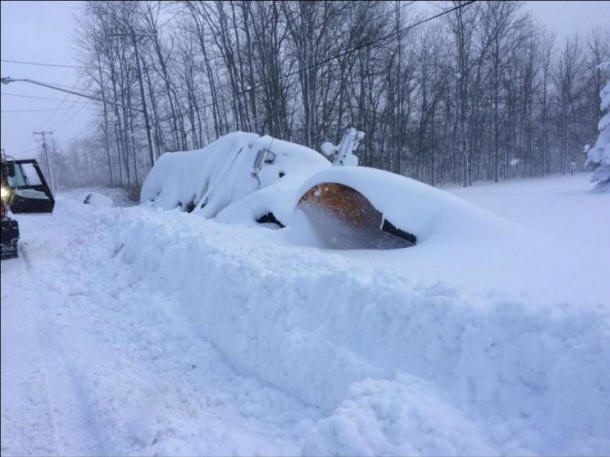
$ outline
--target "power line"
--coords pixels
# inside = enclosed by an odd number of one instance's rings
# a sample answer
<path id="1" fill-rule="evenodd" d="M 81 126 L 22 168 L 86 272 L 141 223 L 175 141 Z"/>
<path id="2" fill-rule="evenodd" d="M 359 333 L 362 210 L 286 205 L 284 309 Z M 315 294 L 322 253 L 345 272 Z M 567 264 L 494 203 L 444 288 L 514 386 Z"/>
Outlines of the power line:
<path id="1" fill-rule="evenodd" d="M 68 89 L 74 89 L 75 86 L 73 85 L 69 85 L 58 83 L 52 82 L 54 83 L 49 83 L 51 84 L 58 87 Z M 83 74 L 79 75 L 79 79 L 83 76 L 81 75 Z"/>
<path id="2" fill-rule="evenodd" d="M 1 110 L 0 112 L 5 113 L 35 112 L 42 112 L 55 111 L 61 108 L 49 108 L 47 109 L 34 109 L 14 110 Z M 64 110 L 69 110 L 75 108 L 72 106 L 60 109 Z"/>
<path id="3" fill-rule="evenodd" d="M 477 0 L 471 0 L 446 10 L 442 11 L 439 13 L 419 21 L 404 28 L 390 33 L 386 35 L 360 45 L 316 62 L 309 66 L 289 73 L 285 76 L 293 76 L 305 70 L 309 70 L 323 64 L 344 56 L 387 40 L 395 36 L 398 38 L 404 33 L 423 24 L 445 15 L 469 5 L 475 2 Z M 251 88 L 241 92 L 245 93 L 252 89 Z"/>
<path id="4" fill-rule="evenodd" d="M 16 155 L 21 155 L 25 153 L 33 151 L 38 150 L 38 146 L 36 146 L 34 147 L 26 150 L 22 150 L 16 153 Z"/>
<path id="5" fill-rule="evenodd" d="M 386 35 L 371 41 L 367 42 L 355 47 L 316 62 L 306 67 L 288 73 L 283 77 L 288 77 L 296 75 L 303 71 L 310 70 L 320 65 L 360 50 L 369 47 L 387 40 L 395 36 L 398 37 L 404 33 L 423 24 L 460 9 L 475 3 L 476 0 L 471 0 L 460 4 L 417 22 L 399 30 L 396 30 Z M 261 88 L 271 84 L 271 82 L 261 82 L 234 94 L 237 96 L 245 94 L 252 90 Z M 201 106 L 202 109 L 214 106 L 213 102 Z M 160 121 L 165 121 L 171 119 L 171 117 L 160 119 Z M 181 113 L 183 117 L 189 113 Z"/>
<path id="6" fill-rule="evenodd" d="M 85 68 L 94 69 L 95 67 L 77 65 L 59 64 L 55 64 L 39 62 L 26 61 L 16 60 L 4 59 L 0 59 L 1 62 L 20 64 L 26 65 L 43 66 L 49 67 L 70 68 L 74 68 L 83 69 Z"/>
<path id="7" fill-rule="evenodd" d="M 54 120 L 52 124 L 48 123 L 54 130 L 58 130 L 62 127 L 68 123 L 68 121 L 73 119 L 76 115 L 80 113 L 85 109 L 90 108 L 94 108 L 94 102 L 86 102 L 81 105 L 73 105 L 67 110 L 63 112 Z"/>
<path id="8" fill-rule="evenodd" d="M 88 107 L 93 107 L 93 102 L 87 102 L 81 106 L 72 113 L 66 116 L 62 119 L 62 123 L 58 125 L 58 124 L 60 120 L 58 119 L 53 126 L 54 130 L 59 130 L 63 127 L 78 114 L 84 109 Z"/>
<path id="9" fill-rule="evenodd" d="M 34 96 L 4 92 L 0 94 L 3 96 L 5 95 L 22 98 L 37 99 L 51 101 L 61 101 L 64 99 L 58 98 L 46 97 Z M 70 101 L 68 103 L 82 104 L 83 103 L 88 103 L 90 102 Z"/>
<path id="10" fill-rule="evenodd" d="M 101 103 L 107 103 L 112 105 L 121 106 L 120 104 L 98 98 L 92 95 L 74 91 L 73 89 L 76 85 L 76 84 L 70 89 L 65 89 L 44 82 L 38 81 L 33 80 L 25 78 L 16 79 L 9 77 L 1 77 L 0 82 L 3 84 L 8 84 L 14 82 L 27 82 L 49 88 L 91 99 Z M 135 107 L 130 107 L 131 110 L 143 112 L 143 110 Z"/>
<path id="11" fill-rule="evenodd" d="M 83 74 L 81 74 L 77 79 L 77 81 L 71 86 L 55 83 L 53 85 L 46 83 L 36 81 L 27 79 L 13 79 L 9 77 L 1 77 L 0 82 L 3 84 L 7 84 L 11 82 L 21 81 L 28 82 L 61 91 L 69 94 L 82 95 L 77 92 L 74 92 L 74 90 L 82 78 Z M 58 106 L 54 109 L 42 110 L 36 110 L 40 112 L 43 111 L 53 111 L 49 117 L 44 121 L 43 125 L 47 124 L 54 116 L 63 105 L 66 102 L 67 96 L 66 94 Z M 15 110 L 14 113 L 21 112 L 37 112 L 33 110 L 29 111 L 25 110 Z M 72 106 L 66 108 L 67 112 L 76 105 L 72 104 Z M 69 89 L 65 89 L 57 86 L 69 87 Z M 26 143 L 25 142 L 20 149 L 24 148 Z M 10 110 L 5 112 L 11 112 Z"/>
<path id="12" fill-rule="evenodd" d="M 460 9 L 473 3 L 476 0 L 471 0 L 417 22 L 399 30 L 393 31 L 386 35 L 370 41 L 361 44 L 352 48 L 316 62 L 308 66 L 286 74 L 285 77 L 293 76 L 303 71 L 312 69 L 323 64 L 366 48 L 383 42 L 394 37 L 400 38 L 401 35 L 423 24 Z M 105 101 L 90 95 L 74 92 L 77 83 L 68 90 L 45 83 L 26 79 L 16 80 L 9 78 L 3 78 L 2 82 L 23 81 L 29 82 L 76 95 L 82 96 L 98 102 L 102 103 Z M 2 61 L 25 64 L 47 66 L 74 68 L 92 68 L 92 67 L 52 64 L 48 64 L 37 62 L 15 61 L 2 59 Z M 237 93 L 236 95 L 242 95 L 252 90 L 262 88 L 272 83 L 268 82 L 261 82 Z M 213 102 L 202 106 L 202 108 L 213 106 Z M 60 108 L 65 100 L 64 99 L 55 111 Z M 131 109 L 138 111 L 144 111 L 136 108 Z M 117 104 L 112 102 L 106 101 L 106 103 L 113 104 Z M 29 110 L 32 111 L 47 111 L 45 110 Z M 161 119 L 162 122 L 171 118 Z M 68 117 L 73 118 L 74 114 Z M 61 86 L 63 85 L 57 84 L 55 86 Z M 182 113 L 183 116 L 188 113 Z M 67 120 L 66 116 L 63 120 Z"/>
<path id="13" fill-rule="evenodd" d="M 55 116 L 58 111 L 65 103 L 68 97 L 69 93 L 73 91 L 77 86 L 81 79 L 83 75 L 81 74 L 80 74 L 77 79 L 76 81 L 69 90 L 64 90 L 66 93 L 61 101 L 57 106 L 55 112 L 54 112 L 42 123 L 42 127 L 43 127 L 50 123 L 51 119 L 55 118 Z M 70 108 L 74 106 L 73 104 Z"/>
<path id="14" fill-rule="evenodd" d="M 50 7 L 54 9 L 59 8 L 68 8 L 72 9 L 75 7 L 73 6 L 74 2 L 69 1 L 62 4 L 62 3 L 58 1 L 50 2 L 31 2 L 23 1 L 21 2 L 12 2 L 15 3 L 19 3 L 19 8 L 26 7 L 32 7 L 37 9 L 43 7 Z"/>
<path id="15" fill-rule="evenodd" d="M 398 36 L 412 29 L 437 18 L 450 13 L 454 11 L 458 10 L 475 2 L 477 0 L 471 0 L 446 10 L 442 11 L 439 13 L 419 21 L 404 28 L 390 33 L 384 36 L 366 43 L 362 45 L 356 47 L 351 50 L 346 51 L 342 54 L 337 55 L 332 57 L 331 59 L 337 58 L 347 54 L 379 43 L 394 37 L 394 35 Z M 323 60 L 321 63 L 325 63 Z"/>
<path id="16" fill-rule="evenodd" d="M 55 89 L 59 88 L 64 89 L 68 89 L 70 90 L 75 88 L 74 84 L 70 85 L 59 83 L 54 82 L 52 83 L 48 83 L 31 80 L 27 79 L 23 79 L 7 77 L 2 77 L 0 82 L 8 84 L 8 83 L 12 82 L 25 81 L 30 82 L 34 84 L 42 85 Z M 84 75 L 80 74 L 79 79 Z M 78 95 L 80 94 L 75 94 Z"/>

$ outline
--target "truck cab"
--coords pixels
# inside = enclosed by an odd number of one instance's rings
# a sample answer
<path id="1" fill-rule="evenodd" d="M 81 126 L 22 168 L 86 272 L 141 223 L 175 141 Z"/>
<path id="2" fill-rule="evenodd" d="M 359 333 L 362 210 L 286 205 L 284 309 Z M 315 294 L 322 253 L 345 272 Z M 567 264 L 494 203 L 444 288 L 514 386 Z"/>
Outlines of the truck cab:
<path id="1" fill-rule="evenodd" d="M 3 155 L 1 163 L 1 260 L 18 257 L 17 245 L 19 237 L 19 231 L 18 222 L 10 217 L 8 213 L 49 213 L 53 211 L 55 201 L 51 191 L 36 160 L 32 159 L 16 160 Z"/>

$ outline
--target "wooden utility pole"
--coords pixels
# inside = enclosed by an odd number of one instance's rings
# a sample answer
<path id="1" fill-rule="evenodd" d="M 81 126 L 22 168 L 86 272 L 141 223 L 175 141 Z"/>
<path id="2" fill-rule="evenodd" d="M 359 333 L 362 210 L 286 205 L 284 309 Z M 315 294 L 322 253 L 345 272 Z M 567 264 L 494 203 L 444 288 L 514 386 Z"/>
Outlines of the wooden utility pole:
<path id="1" fill-rule="evenodd" d="M 49 157 L 48 155 L 46 139 L 46 135 L 52 135 L 53 131 L 42 131 L 38 132 L 34 131 L 32 135 L 40 135 L 42 139 L 42 144 L 45 157 L 49 174 L 49 179 L 51 186 L 51 190 L 55 193 L 55 181 L 53 175 Z"/>

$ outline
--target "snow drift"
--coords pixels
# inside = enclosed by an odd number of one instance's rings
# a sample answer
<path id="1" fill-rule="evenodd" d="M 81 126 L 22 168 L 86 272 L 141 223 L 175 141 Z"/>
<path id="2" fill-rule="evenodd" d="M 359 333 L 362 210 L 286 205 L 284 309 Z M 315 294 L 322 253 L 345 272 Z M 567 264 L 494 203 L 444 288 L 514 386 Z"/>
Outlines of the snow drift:
<path id="1" fill-rule="evenodd" d="M 134 209 L 124 228 L 116 230 L 118 259 L 127 264 L 135 278 L 174 296 L 178 310 L 201 336 L 217 347 L 240 372 L 248 373 L 321 410 L 326 417 L 306 428 L 306 454 L 535 454 L 605 454 L 610 447 L 606 424 L 610 418 L 610 313 L 606 303 L 536 301 L 531 297 L 491 289 L 509 277 L 517 291 L 549 289 L 570 270 L 554 266 L 549 247 L 538 238 L 481 209 L 437 189 L 397 175 L 363 167 L 330 167 L 326 160 L 310 149 L 251 134 L 237 133 L 222 138 L 200 151 L 164 155 L 145 183 L 141 199 L 163 208 L 186 209 L 220 221 L 252 224 L 271 211 L 286 228 L 278 231 L 246 230 L 238 225 L 204 221 L 177 210 L 167 217 L 143 206 Z M 300 246 L 337 247 L 331 235 L 345 235 L 331 224 L 325 241 L 320 239 L 320 219 L 306 209 L 307 194 L 330 184 L 345 186 L 362 196 L 379 212 L 379 218 L 417 237 L 417 245 L 407 250 L 395 250 L 378 261 L 379 251 L 341 255 Z M 258 170 L 260 183 L 251 175 L 263 149 L 273 150 L 275 159 Z M 480 283 L 478 290 L 461 285 Z"/>
<path id="2" fill-rule="evenodd" d="M 540 303 L 493 294 L 474 295 L 442 283 L 414 282 L 370 263 L 359 263 L 339 255 L 317 256 L 311 249 L 277 244 L 263 231 L 245 231 L 238 226 L 202 221 L 179 212 L 168 218 L 138 207 L 117 235 L 120 260 L 127 263 L 135 278 L 174 296 L 177 307 L 199 333 L 221 350 L 237 369 L 253 375 L 322 410 L 328 417 L 311 427 L 311 453 L 350 453 L 347 443 L 355 439 L 359 450 L 369 449 L 371 453 L 450 453 L 488 454 L 490 447 L 504 453 L 604 453 L 610 445 L 606 424 L 610 415 L 610 319 L 607 307 Z M 463 431 L 468 438 L 457 439 Z"/>
<path id="3" fill-rule="evenodd" d="M 3 264 L 3 270 L 20 288 L 2 288 L 2 416 L 2 444 L 6 454 L 30 454 L 237 455 L 519 455 L 606 455 L 610 446 L 607 428 L 610 418 L 610 313 L 606 274 L 610 266 L 599 246 L 607 246 L 607 195 L 590 196 L 583 176 L 531 180 L 453 190 L 512 219 L 544 234 L 557 236 L 556 250 L 565 253 L 562 263 L 541 250 L 533 257 L 523 256 L 538 240 L 525 237 L 517 247 L 494 229 L 500 223 L 466 207 L 457 210 L 443 192 L 420 212 L 437 228 L 413 248 L 394 250 L 332 251 L 295 246 L 283 238 L 291 231 L 258 229 L 194 217 L 177 209 L 165 211 L 143 205 L 125 209 L 113 191 L 114 207 L 84 205 L 81 191 L 60 195 L 54 215 L 21 218 L 28 237 L 23 258 Z M 526 296 L 520 280 L 524 276 L 541 288 L 554 288 L 556 299 Z M 468 237 L 469 221 L 483 222 L 487 236 Z M 443 199 L 447 209 L 434 214 Z M 559 264 L 571 265 L 570 270 L 557 270 Z"/>
<path id="4" fill-rule="evenodd" d="M 295 217 L 297 221 L 304 218 L 302 206 L 296 203 L 308 190 L 326 183 L 337 183 L 353 189 L 365 197 L 381 215 L 379 227 L 386 221 L 417 238 L 417 244 L 433 242 L 443 239 L 453 240 L 457 244 L 475 238 L 484 239 L 495 238 L 499 240 L 510 235 L 506 224 L 490 213 L 445 192 L 415 180 L 381 170 L 365 167 L 331 167 L 317 173 L 305 181 L 294 197 Z M 298 227 L 293 229 L 293 235 L 289 238 L 298 243 L 320 245 L 304 236 Z"/>

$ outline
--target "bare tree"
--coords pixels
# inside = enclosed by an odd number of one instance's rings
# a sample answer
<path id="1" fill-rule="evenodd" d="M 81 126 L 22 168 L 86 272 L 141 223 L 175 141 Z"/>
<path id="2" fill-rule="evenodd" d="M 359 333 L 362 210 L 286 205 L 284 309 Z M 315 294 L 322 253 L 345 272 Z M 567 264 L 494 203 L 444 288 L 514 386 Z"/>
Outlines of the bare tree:
<path id="1" fill-rule="evenodd" d="M 316 148 L 324 140 L 338 141 L 346 126 L 353 124 L 367 133 L 360 151 L 362 164 L 386 169 L 432 183 L 458 182 L 466 186 L 478 179 L 505 179 L 518 174 L 529 176 L 561 171 L 582 156 L 582 145 L 593 140 L 599 109 L 600 76 L 595 66 L 609 54 L 607 31 L 593 32 L 583 46 L 574 37 L 555 55 L 552 38 L 533 22 L 517 2 L 452 2 L 438 7 L 445 17 L 425 25 L 410 26 L 423 17 L 412 15 L 411 4 L 392 1 L 375 2 L 237 1 L 222 2 L 86 1 L 77 38 L 86 78 L 101 99 L 98 122 L 92 132 L 100 146 L 109 183 L 136 189 L 151 165 L 147 145 L 146 110 L 152 125 L 154 157 L 163 152 L 201 147 L 229 131 L 241 129 L 292 140 Z M 134 46 L 131 32 L 151 35 Z M 76 148 L 67 148 L 64 154 L 76 154 Z"/>

